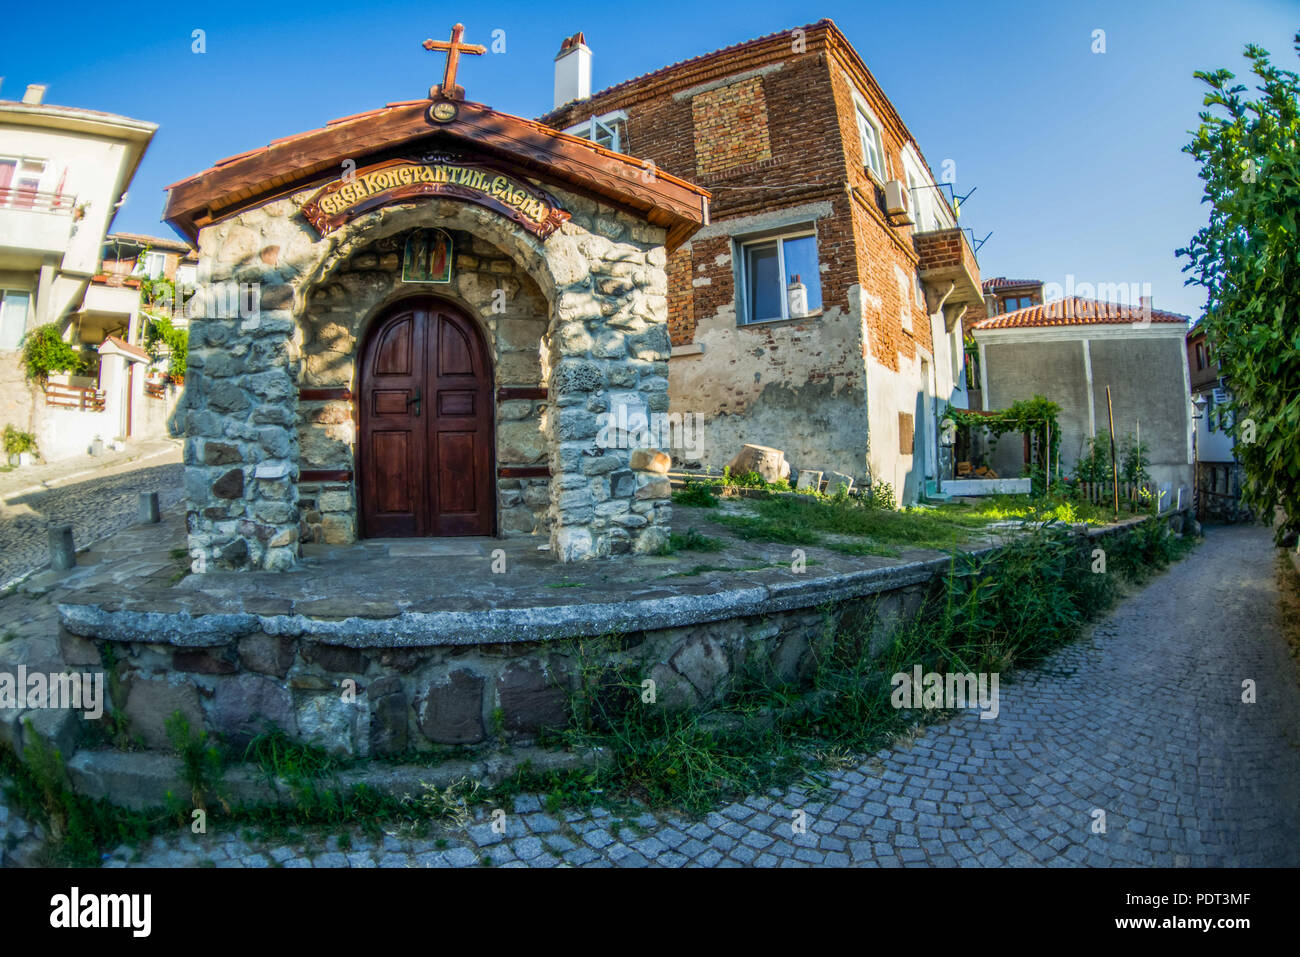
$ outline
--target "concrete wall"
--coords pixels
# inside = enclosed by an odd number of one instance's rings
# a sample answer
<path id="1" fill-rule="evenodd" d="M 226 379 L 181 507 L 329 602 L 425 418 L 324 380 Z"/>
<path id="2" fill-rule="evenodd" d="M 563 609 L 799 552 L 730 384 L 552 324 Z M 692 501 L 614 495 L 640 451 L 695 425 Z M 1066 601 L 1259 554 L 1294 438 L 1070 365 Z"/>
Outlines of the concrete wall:
<path id="1" fill-rule="evenodd" d="M 22 431 L 34 431 L 34 409 L 33 388 L 27 379 L 20 352 L 12 351 L 0 351 L 0 431 L 9 424 Z"/>
<path id="2" fill-rule="evenodd" d="M 1159 323 L 1144 329 L 1127 325 L 1104 325 L 1061 328 L 976 331 L 987 385 L 985 408 L 1002 409 L 1016 401 L 1043 395 L 1060 405 L 1062 475 L 1071 471 L 1086 447 L 1086 438 L 1109 429 L 1106 386 L 1110 386 L 1117 444 L 1138 433 L 1147 447 L 1153 481 L 1192 486 L 1190 423 L 1184 346 L 1180 337 L 1186 328 L 1176 323 Z M 992 465 L 1003 476 L 1017 476 L 1023 464 L 1023 448 L 1019 435 L 1007 434 L 999 443 Z"/>
<path id="3" fill-rule="evenodd" d="M 1084 364 L 1083 340 L 1054 340 L 1039 342 L 986 343 L 983 352 L 988 388 L 985 397 L 985 408 L 992 410 L 1003 409 L 1018 401 L 1042 395 L 1062 406 L 1058 421 L 1060 428 L 1060 451 L 1063 475 L 1068 473 L 1086 449 L 1086 441 L 1093 433 L 1089 409 L 1089 393 Z M 1000 477 L 1013 478 L 1020 475 L 1024 464 L 1023 439 L 1020 433 L 1007 433 L 997 443 L 989 463 Z"/>
<path id="4" fill-rule="evenodd" d="M 1224 412 L 1216 411 L 1211 390 L 1207 390 L 1201 393 L 1206 399 L 1205 410 L 1196 421 L 1197 445 L 1196 452 L 1199 462 L 1232 463 L 1237 461 L 1234 452 L 1234 440 L 1229 432 L 1224 429 L 1223 422 L 1229 416 Z M 1209 431 L 1210 420 L 1214 421 L 1214 431 Z"/>

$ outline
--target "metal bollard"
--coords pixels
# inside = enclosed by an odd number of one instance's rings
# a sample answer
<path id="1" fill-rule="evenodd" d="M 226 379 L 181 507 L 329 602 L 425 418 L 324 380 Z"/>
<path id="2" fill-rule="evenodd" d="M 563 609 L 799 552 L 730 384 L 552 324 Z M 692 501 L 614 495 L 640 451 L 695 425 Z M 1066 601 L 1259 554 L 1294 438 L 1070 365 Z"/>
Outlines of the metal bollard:
<path id="1" fill-rule="evenodd" d="M 138 523 L 143 524 L 154 524 L 160 522 L 160 514 L 158 493 L 154 492 L 139 493 L 138 510 Z"/>
<path id="2" fill-rule="evenodd" d="M 59 570 L 67 570 L 76 566 L 76 556 L 73 538 L 73 530 L 71 525 L 50 525 L 48 530 L 50 561 L 52 569 Z"/>

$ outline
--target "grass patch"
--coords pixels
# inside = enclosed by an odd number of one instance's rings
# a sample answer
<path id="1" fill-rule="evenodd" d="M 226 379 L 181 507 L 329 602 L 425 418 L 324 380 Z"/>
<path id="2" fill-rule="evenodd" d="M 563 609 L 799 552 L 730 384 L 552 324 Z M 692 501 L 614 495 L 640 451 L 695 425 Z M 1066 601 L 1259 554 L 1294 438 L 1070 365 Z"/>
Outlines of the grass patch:
<path id="1" fill-rule="evenodd" d="M 712 553 L 721 551 L 726 547 L 726 543 L 719 539 L 706 536 L 694 528 L 690 528 L 685 534 L 672 532 L 668 541 L 660 551 L 660 555 L 668 555 L 683 551 L 706 552 Z"/>
<path id="2" fill-rule="evenodd" d="M 970 540 L 970 530 L 987 524 L 988 520 L 956 510 L 949 512 L 926 508 L 897 511 L 876 507 L 868 501 L 851 498 L 819 499 L 809 496 L 766 499 L 747 503 L 751 514 L 719 515 L 716 520 L 744 539 L 757 539 L 796 545 L 823 544 L 827 535 L 851 536 L 869 539 L 867 546 L 905 545 L 924 548 L 949 549 Z M 876 551 L 862 551 L 863 546 L 853 546 L 850 553 L 880 554 Z"/>
<path id="3" fill-rule="evenodd" d="M 688 480 L 680 490 L 675 491 L 672 495 L 672 499 L 675 504 L 691 507 L 712 508 L 717 507 L 719 500 L 712 490 L 713 486 L 708 483 Z"/>
<path id="4" fill-rule="evenodd" d="M 249 741 L 243 756 L 245 762 L 257 764 L 263 771 L 268 781 L 279 779 L 298 785 L 323 778 L 343 767 L 343 763 L 323 749 L 291 740 L 280 728 L 269 727 Z"/>

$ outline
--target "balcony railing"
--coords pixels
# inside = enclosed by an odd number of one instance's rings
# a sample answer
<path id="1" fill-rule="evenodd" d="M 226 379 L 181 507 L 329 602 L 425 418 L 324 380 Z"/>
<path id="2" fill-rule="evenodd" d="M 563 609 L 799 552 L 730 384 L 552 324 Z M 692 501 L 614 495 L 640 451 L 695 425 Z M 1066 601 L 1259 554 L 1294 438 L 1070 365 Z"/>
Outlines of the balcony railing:
<path id="1" fill-rule="evenodd" d="M 106 395 L 104 391 L 55 383 L 46 383 L 45 390 L 46 406 L 75 409 L 83 411 L 103 411 L 105 407 Z"/>
<path id="2" fill-rule="evenodd" d="M 75 197 L 65 193 L 44 192 L 20 188 L 5 187 L 0 189 L 0 208 L 17 209 L 25 209 L 40 212 L 63 213 L 72 214 L 75 204 Z"/>

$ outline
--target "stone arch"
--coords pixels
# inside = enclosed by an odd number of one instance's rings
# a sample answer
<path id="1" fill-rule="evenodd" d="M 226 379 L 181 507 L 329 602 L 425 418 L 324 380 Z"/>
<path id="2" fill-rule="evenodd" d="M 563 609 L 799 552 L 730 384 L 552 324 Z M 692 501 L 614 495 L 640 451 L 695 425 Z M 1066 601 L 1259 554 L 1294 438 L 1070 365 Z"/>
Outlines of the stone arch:
<path id="1" fill-rule="evenodd" d="M 577 242 L 576 230 L 563 229 L 544 242 L 500 215 L 482 207 L 455 200 L 434 197 L 415 202 L 390 205 L 367 212 L 309 247 L 309 258 L 295 265 L 299 276 L 294 311 L 300 315 L 306 304 L 302 293 L 318 285 L 361 247 L 417 227 L 435 227 L 460 230 L 480 237 L 507 253 L 537 283 L 548 303 L 555 305 L 559 291 L 583 277 L 580 251 L 560 249 Z M 304 220 L 301 228 L 311 230 Z"/>
<path id="2" fill-rule="evenodd" d="M 292 355 L 299 391 L 296 414 L 302 476 L 299 483 L 303 541 L 345 544 L 359 536 L 357 451 L 359 408 L 341 392 L 358 393 L 361 349 L 373 321 L 396 303 L 411 296 L 432 295 L 452 303 L 473 320 L 490 354 L 495 389 L 529 389 L 531 394 L 494 403 L 494 451 L 497 462 L 508 469 L 536 470 L 545 465 L 547 404 L 536 392 L 547 387 L 549 372 L 547 333 L 553 309 L 534 278 L 517 263 L 512 251 L 455 225 L 441 225 L 452 235 L 455 267 L 450 285 L 414 285 L 401 282 L 400 267 L 405 237 L 412 228 L 427 227 L 427 215 L 414 221 L 390 220 L 391 228 L 378 233 L 355 223 L 354 241 L 342 243 L 322 261 L 314 282 L 301 288 L 302 307 L 295 311 Z M 545 475 L 509 475 L 496 479 L 496 526 L 503 535 L 541 533 L 548 528 L 549 484 Z"/>

